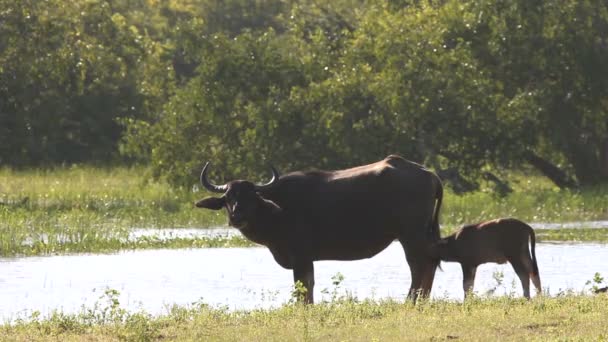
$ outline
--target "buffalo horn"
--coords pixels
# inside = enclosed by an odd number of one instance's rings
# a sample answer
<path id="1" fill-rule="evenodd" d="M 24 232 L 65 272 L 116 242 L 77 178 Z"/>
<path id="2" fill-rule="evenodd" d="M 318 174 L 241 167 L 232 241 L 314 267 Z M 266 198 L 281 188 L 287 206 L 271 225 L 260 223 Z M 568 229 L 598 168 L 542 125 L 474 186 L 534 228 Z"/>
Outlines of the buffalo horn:
<path id="1" fill-rule="evenodd" d="M 206 162 L 206 163 L 203 168 L 200 177 L 200 181 L 203 186 L 208 190 L 215 193 L 223 193 L 227 190 L 225 189 L 227 188 L 225 184 L 220 186 L 213 184 L 208 181 L 207 176 L 208 169 L 210 162 Z"/>
<path id="2" fill-rule="evenodd" d="M 271 165 L 270 167 L 272 172 L 272 178 L 268 183 L 264 184 L 256 184 L 255 186 L 258 191 L 266 189 L 272 187 L 278 180 L 280 176 L 279 172 Z"/>

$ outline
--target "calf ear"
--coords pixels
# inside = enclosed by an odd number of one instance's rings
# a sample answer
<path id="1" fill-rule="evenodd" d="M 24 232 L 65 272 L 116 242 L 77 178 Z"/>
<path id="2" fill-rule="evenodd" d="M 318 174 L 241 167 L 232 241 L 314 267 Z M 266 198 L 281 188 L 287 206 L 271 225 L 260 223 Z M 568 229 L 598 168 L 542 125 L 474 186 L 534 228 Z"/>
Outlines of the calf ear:
<path id="1" fill-rule="evenodd" d="M 204 208 L 214 210 L 218 210 L 224 207 L 225 203 L 225 201 L 224 197 L 216 198 L 218 197 L 210 197 L 201 200 L 196 203 L 195 206 L 199 208 Z"/>

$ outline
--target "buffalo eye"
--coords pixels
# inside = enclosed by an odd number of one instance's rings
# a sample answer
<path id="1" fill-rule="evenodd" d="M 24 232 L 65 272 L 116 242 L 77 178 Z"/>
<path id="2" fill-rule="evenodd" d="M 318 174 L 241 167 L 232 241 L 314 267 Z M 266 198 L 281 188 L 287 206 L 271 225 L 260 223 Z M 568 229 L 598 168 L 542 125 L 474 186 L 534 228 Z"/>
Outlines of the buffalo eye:
<path id="1" fill-rule="evenodd" d="M 237 201 L 239 197 L 239 193 L 238 191 L 234 191 L 229 193 L 228 193 L 226 197 L 227 197 L 227 202 L 232 203 L 238 202 Z"/>

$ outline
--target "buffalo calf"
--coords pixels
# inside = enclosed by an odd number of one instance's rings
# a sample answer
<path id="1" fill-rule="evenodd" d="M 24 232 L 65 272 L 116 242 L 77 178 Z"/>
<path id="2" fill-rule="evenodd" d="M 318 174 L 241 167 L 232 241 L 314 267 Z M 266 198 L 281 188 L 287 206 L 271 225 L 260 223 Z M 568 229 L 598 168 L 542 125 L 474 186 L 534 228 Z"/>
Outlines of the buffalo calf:
<path id="1" fill-rule="evenodd" d="M 508 261 L 512 265 L 522 284 L 524 296 L 530 298 L 530 284 L 530 277 L 540 295 L 541 291 L 541 284 L 535 252 L 535 234 L 533 229 L 524 222 L 510 218 L 503 218 L 465 226 L 451 235 L 440 239 L 435 246 L 434 255 L 443 261 L 460 262 L 463 273 L 463 287 L 466 297 L 473 288 L 476 271 L 478 265 L 491 262 L 502 264 Z M 530 241 L 531 249 L 528 248 L 528 241 Z"/>

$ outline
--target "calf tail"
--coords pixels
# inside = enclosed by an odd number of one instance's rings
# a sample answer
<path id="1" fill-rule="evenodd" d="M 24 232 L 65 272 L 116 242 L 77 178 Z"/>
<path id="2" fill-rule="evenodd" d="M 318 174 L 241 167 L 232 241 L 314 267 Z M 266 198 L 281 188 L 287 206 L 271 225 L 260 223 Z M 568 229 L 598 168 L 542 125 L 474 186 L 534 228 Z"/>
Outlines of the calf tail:
<path id="1" fill-rule="evenodd" d="M 531 253 L 533 265 L 533 271 L 536 276 L 540 275 L 539 274 L 539 272 L 535 250 L 535 234 L 534 230 L 530 226 L 530 235 Z"/>

